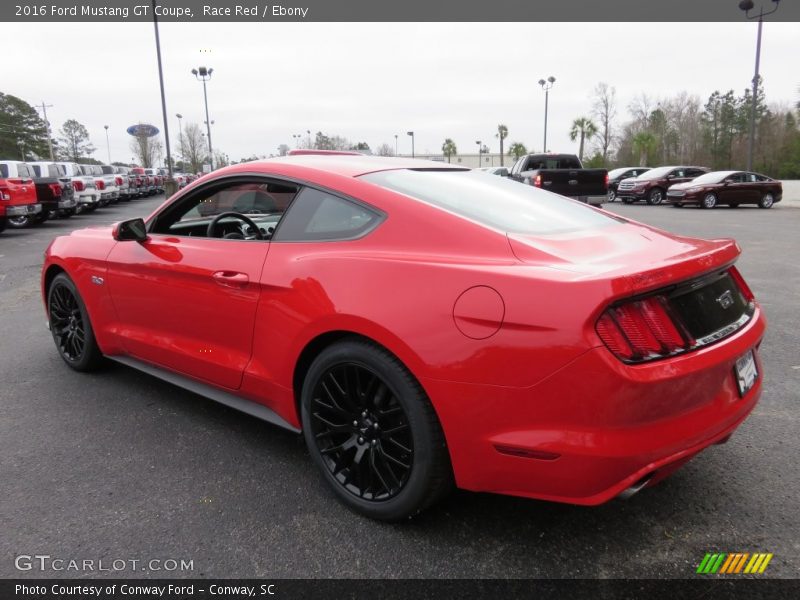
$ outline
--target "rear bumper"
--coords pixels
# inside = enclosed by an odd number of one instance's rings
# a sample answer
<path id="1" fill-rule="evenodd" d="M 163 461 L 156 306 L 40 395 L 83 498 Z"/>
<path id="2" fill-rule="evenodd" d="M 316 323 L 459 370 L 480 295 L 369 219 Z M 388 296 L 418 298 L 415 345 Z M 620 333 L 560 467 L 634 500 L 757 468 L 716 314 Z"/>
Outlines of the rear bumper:
<path id="1" fill-rule="evenodd" d="M 6 216 L 9 217 L 32 215 L 38 214 L 42 212 L 42 206 L 39 202 L 34 204 L 18 205 L 6 206 Z"/>
<path id="2" fill-rule="evenodd" d="M 754 408 L 761 394 L 763 368 L 756 352 L 759 379 L 743 398 L 739 394 L 733 371 L 735 360 L 759 345 L 765 329 L 765 320 L 758 309 L 750 323 L 737 333 L 716 344 L 672 359 L 634 366 L 622 364 L 604 347 L 590 350 L 531 388 L 512 388 L 423 380 L 443 424 L 458 487 L 591 506 L 611 500 L 647 477 L 647 486 L 655 483 L 702 450 L 729 437 Z"/>
<path id="3" fill-rule="evenodd" d="M 96 189 L 92 189 L 74 193 L 78 204 L 91 205 L 95 205 L 99 202 L 100 196 Z"/>

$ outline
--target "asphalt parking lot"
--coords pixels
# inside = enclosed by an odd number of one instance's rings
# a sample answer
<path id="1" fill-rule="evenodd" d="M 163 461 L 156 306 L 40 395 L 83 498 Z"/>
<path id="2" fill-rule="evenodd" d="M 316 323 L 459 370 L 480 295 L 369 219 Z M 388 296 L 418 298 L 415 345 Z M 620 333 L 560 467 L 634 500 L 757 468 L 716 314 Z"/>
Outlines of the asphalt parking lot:
<path id="1" fill-rule="evenodd" d="M 164 198 L 158 197 L 121 204 L 67 220 L 48 222 L 35 230 L 8 230 L 0 236 L 0 308 L 3 312 L 0 361 L 0 577 L 86 576 L 305 577 L 691 577 L 706 552 L 774 552 L 765 576 L 791 578 L 800 576 L 800 483 L 798 419 L 800 380 L 800 256 L 800 208 L 778 205 L 773 210 L 720 208 L 709 211 L 690 208 L 605 205 L 616 213 L 679 233 L 704 237 L 735 237 L 745 250 L 738 266 L 765 309 L 770 328 L 761 350 L 766 373 L 762 403 L 726 445 L 709 448 L 666 481 L 627 500 L 590 508 L 462 492 L 407 524 L 383 525 L 355 515 L 334 500 L 315 470 L 299 437 L 122 366 L 111 365 L 95 375 L 76 374 L 61 363 L 45 325 L 38 284 L 42 255 L 50 239 L 78 227 L 145 215 Z M 115 572 L 17 571 L 14 558 L 22 554 L 44 554 L 69 560 L 192 560 L 193 571 L 155 571 L 140 567 Z"/>

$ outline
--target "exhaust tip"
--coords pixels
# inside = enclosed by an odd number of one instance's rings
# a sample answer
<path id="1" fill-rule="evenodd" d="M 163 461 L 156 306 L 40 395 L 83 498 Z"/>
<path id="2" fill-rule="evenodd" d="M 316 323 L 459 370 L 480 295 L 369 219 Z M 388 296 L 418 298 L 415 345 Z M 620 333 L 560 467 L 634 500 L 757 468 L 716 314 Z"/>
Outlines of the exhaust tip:
<path id="1" fill-rule="evenodd" d="M 651 472 L 643 477 L 634 484 L 628 488 L 622 491 L 617 497 L 621 499 L 628 499 L 643 489 L 649 483 L 655 473 Z"/>

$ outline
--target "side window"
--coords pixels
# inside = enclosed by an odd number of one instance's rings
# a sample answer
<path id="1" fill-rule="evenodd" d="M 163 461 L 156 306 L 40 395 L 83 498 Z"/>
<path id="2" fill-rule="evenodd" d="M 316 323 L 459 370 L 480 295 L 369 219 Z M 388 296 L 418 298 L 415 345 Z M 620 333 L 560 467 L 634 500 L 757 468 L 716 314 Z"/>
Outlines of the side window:
<path id="1" fill-rule="evenodd" d="M 360 204 L 311 188 L 306 188 L 300 193 L 274 235 L 274 241 L 305 241 L 346 240 L 355 238 L 365 234 L 377 225 L 381 220 L 381 214 Z"/>
<path id="2" fill-rule="evenodd" d="M 697 177 L 702 175 L 707 172 L 701 169 L 689 169 L 687 172 L 687 176 L 690 177 Z"/>
<path id="3" fill-rule="evenodd" d="M 221 182 L 177 199 L 160 214 L 151 228 L 152 233 L 205 237 L 208 225 L 214 217 L 224 213 L 236 213 L 248 217 L 257 224 L 262 233 L 272 233 L 289 205 L 297 194 L 298 186 L 291 184 L 280 184 L 263 181 L 242 181 L 237 182 Z M 220 226 L 223 233 L 234 233 L 242 229 L 242 220 L 235 217 L 221 219 Z"/>
<path id="4" fill-rule="evenodd" d="M 677 169 L 672 171 L 671 175 L 680 178 L 685 176 L 685 170 L 683 169 Z"/>
<path id="5" fill-rule="evenodd" d="M 41 166 L 37 165 L 32 165 L 32 167 L 37 178 L 38 177 L 42 177 L 42 170 Z"/>

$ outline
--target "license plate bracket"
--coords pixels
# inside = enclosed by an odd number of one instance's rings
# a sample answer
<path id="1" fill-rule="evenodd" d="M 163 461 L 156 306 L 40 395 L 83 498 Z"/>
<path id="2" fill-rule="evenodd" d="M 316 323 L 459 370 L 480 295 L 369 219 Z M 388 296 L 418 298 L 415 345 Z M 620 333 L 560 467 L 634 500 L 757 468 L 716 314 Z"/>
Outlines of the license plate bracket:
<path id="1" fill-rule="evenodd" d="M 759 375 L 756 361 L 754 351 L 750 350 L 743 356 L 736 360 L 734 371 L 740 396 L 744 396 L 754 385 L 758 379 Z"/>

